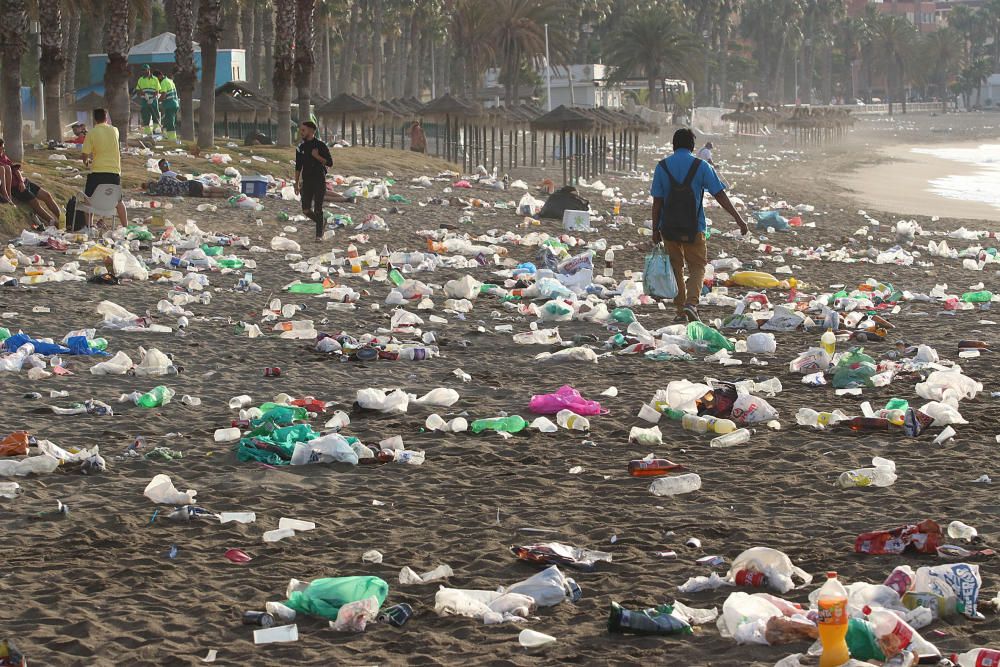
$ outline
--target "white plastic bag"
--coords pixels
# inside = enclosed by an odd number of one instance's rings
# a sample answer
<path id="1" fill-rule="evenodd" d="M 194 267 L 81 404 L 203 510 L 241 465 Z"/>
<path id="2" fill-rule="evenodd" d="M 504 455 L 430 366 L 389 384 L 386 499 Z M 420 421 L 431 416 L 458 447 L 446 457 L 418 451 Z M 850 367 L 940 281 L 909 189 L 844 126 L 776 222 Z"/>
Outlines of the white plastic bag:
<path id="1" fill-rule="evenodd" d="M 726 576 L 731 581 L 735 581 L 736 574 L 742 570 L 747 570 L 764 574 L 768 587 L 782 595 L 795 588 L 794 576 L 801 579 L 804 586 L 812 582 L 812 575 L 793 565 L 789 557 L 782 552 L 775 549 L 764 547 L 754 547 L 744 551 L 734 559 L 729 571 Z"/>
<path id="2" fill-rule="evenodd" d="M 155 476 L 149 483 L 143 492 L 146 497 L 155 503 L 163 504 L 184 505 L 194 504 L 197 491 L 190 489 L 182 493 L 175 487 L 171 479 L 168 475 L 162 473 Z"/>

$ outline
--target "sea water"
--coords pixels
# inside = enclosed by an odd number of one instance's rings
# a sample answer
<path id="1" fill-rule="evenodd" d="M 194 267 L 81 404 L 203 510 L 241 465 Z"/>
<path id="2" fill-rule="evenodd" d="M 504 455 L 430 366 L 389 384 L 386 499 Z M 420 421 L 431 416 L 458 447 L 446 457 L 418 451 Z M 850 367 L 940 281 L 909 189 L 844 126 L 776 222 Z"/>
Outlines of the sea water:
<path id="1" fill-rule="evenodd" d="M 928 189 L 939 196 L 966 201 L 973 201 L 985 203 L 1000 209 L 1000 190 L 997 186 L 1000 181 L 1000 143 L 985 143 L 975 147 L 961 148 L 954 147 L 946 148 L 913 148 L 913 152 L 933 156 L 945 161 L 957 162 L 976 166 L 977 170 L 974 174 L 948 175 L 930 180 Z"/>

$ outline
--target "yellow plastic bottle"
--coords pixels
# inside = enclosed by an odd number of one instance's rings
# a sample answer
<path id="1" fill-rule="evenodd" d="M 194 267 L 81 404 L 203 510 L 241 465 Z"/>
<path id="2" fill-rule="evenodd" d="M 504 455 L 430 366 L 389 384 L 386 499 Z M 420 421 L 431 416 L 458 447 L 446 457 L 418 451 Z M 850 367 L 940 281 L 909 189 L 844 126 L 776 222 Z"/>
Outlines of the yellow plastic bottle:
<path id="1" fill-rule="evenodd" d="M 708 423 L 708 429 L 714 433 L 722 435 L 730 433 L 736 430 L 736 423 L 728 419 L 723 419 L 708 415 L 704 415 L 703 417 Z"/>
<path id="2" fill-rule="evenodd" d="M 827 572 L 827 581 L 820 590 L 818 601 L 818 632 L 822 647 L 822 653 L 819 662 L 819 667 L 839 667 L 850 660 L 850 653 L 846 641 L 848 626 L 847 604 L 848 596 L 846 590 L 837 578 L 837 572 Z"/>
<path id="3" fill-rule="evenodd" d="M 820 341 L 821 347 L 826 353 L 832 357 L 834 355 L 836 347 L 836 337 L 831 328 L 826 331 L 822 335 Z"/>

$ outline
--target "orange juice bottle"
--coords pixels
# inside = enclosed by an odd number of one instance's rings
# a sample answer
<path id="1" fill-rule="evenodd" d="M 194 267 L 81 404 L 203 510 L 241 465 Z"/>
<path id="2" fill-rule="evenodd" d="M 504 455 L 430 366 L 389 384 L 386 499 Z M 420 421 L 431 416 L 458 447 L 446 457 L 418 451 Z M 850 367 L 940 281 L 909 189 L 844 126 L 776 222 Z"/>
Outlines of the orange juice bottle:
<path id="1" fill-rule="evenodd" d="M 839 667 L 850 660 L 850 654 L 846 641 L 848 626 L 847 606 L 848 595 L 846 590 L 837 578 L 837 572 L 828 572 L 826 582 L 820 590 L 818 601 L 818 632 L 822 646 L 819 667 Z"/>

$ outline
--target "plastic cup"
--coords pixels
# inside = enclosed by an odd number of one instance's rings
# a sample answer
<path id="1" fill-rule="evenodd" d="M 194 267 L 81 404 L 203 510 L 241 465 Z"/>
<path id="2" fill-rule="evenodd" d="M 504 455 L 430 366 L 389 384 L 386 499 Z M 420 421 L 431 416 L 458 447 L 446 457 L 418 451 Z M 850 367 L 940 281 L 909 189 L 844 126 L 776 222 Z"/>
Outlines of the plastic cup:
<path id="1" fill-rule="evenodd" d="M 254 631 L 254 640 L 255 644 L 263 644 L 298 641 L 298 635 L 297 624 L 287 625 L 261 629 Z"/>
<path id="2" fill-rule="evenodd" d="M 638 417 L 650 423 L 658 423 L 663 414 L 647 404 L 643 404 L 639 412 Z"/>
<path id="3" fill-rule="evenodd" d="M 296 531 L 307 531 L 315 529 L 315 523 L 306 521 L 283 517 L 279 521 L 279 529 L 290 529 Z"/>

